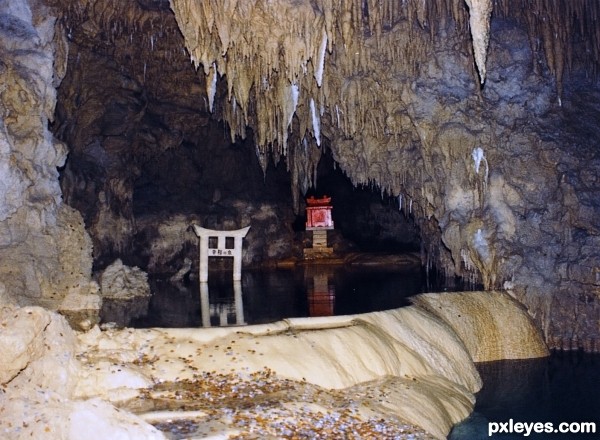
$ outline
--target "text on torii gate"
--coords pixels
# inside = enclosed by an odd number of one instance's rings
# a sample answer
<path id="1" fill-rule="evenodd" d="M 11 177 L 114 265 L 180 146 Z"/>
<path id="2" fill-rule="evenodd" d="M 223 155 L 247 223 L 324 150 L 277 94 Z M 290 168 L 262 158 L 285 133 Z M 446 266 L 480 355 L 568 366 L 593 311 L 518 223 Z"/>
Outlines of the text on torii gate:
<path id="1" fill-rule="evenodd" d="M 208 236 L 207 245 L 208 243 L 208 252 L 209 256 L 222 257 L 233 257 L 235 253 L 235 241 L 234 237 L 230 236 L 218 235 L 220 236 Z"/>

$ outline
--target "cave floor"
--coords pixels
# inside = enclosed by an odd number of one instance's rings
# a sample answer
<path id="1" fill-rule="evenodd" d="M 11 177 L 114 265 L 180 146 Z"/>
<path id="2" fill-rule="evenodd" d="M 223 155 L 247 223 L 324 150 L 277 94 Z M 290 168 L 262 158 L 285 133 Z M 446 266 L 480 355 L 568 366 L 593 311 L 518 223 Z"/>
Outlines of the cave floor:
<path id="1" fill-rule="evenodd" d="M 385 395 L 379 395 L 379 382 L 387 382 L 389 378 L 340 390 L 330 390 L 305 382 L 280 378 L 267 367 L 246 377 L 234 373 L 226 374 L 203 372 L 192 379 L 158 384 L 139 398 L 122 405 L 124 409 L 138 414 L 162 432 L 170 439 L 199 438 L 260 439 L 340 438 L 353 439 L 431 439 L 435 438 L 423 430 L 389 414 L 378 416 L 365 416 L 365 411 L 360 407 L 373 398 L 385 399 Z"/>

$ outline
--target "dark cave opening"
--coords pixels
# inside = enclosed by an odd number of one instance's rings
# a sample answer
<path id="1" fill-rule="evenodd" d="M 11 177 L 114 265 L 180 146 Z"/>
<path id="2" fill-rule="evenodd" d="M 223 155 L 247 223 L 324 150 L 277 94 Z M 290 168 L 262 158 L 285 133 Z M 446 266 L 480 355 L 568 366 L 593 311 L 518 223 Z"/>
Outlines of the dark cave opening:
<path id="1" fill-rule="evenodd" d="M 212 122 L 206 128 L 203 141 L 184 139 L 181 145 L 166 150 L 142 163 L 139 177 L 135 181 L 133 189 L 133 212 L 136 217 L 149 214 L 190 214 L 200 212 L 218 213 L 224 202 L 231 199 L 241 199 L 252 200 L 258 203 L 275 201 L 285 204 L 289 191 L 289 177 L 282 162 L 276 166 L 271 162 L 266 173 L 262 173 L 252 142 L 247 138 L 231 144 L 222 123 Z M 207 220 L 216 224 L 218 220 Z"/>
<path id="2" fill-rule="evenodd" d="M 223 123 L 210 121 L 200 128 L 194 128 L 200 137 L 184 136 L 179 144 L 158 150 L 154 148 L 139 148 L 126 152 L 111 146 L 116 143 L 111 128 L 104 126 L 104 136 L 91 142 L 85 148 L 72 150 L 66 164 L 60 171 L 60 182 L 67 203 L 81 212 L 94 241 L 95 271 L 99 271 L 119 258 L 128 265 L 137 266 L 150 273 L 175 273 L 181 266 L 185 258 L 195 260 L 197 252 L 191 226 L 194 222 L 203 227 L 215 229 L 232 229 L 252 225 L 249 241 L 257 239 L 261 243 L 247 250 L 252 254 L 243 261 L 247 266 L 260 266 L 278 259 L 300 258 L 309 238 L 305 228 L 305 215 L 302 209 L 298 216 L 294 214 L 290 194 L 291 178 L 285 160 L 270 160 L 263 174 L 251 135 L 232 144 Z M 328 194 L 333 197 L 335 229 L 330 232 L 330 240 L 338 251 L 403 253 L 420 251 L 420 232 L 413 219 L 399 210 L 396 199 L 382 193 L 376 188 L 356 187 L 334 162 L 329 153 L 321 156 L 317 171 L 317 187 L 309 189 L 305 196 Z M 157 116 L 143 118 L 145 125 L 136 136 L 168 130 Z M 127 224 L 126 238 L 112 234 L 122 226 L 121 221 Z M 160 229 L 173 229 L 175 223 L 179 237 L 161 233 Z M 278 242 L 276 249 L 266 249 L 266 242 Z M 169 251 L 159 256 L 168 240 Z"/>
<path id="3" fill-rule="evenodd" d="M 291 178 L 283 159 L 276 164 L 271 159 L 264 174 L 261 168 L 252 142 L 248 140 L 231 143 L 225 138 L 219 139 L 224 133 L 220 124 L 214 124 L 208 131 L 207 141 L 196 144 L 184 142 L 181 146 L 167 150 L 143 165 L 133 187 L 133 214 L 139 227 L 136 237 L 133 255 L 143 255 L 153 228 L 147 221 L 161 222 L 166 218 L 185 218 L 206 228 L 225 230 L 252 226 L 248 241 L 259 236 L 266 240 L 289 242 L 287 251 L 284 243 L 278 250 L 261 254 L 262 249 L 250 248 L 257 255 L 245 260 L 250 265 L 263 265 L 278 259 L 298 258 L 310 235 L 305 229 L 306 216 L 303 209 L 297 216 L 293 212 L 290 192 Z M 381 193 L 375 188 L 354 187 L 350 180 L 333 162 L 330 155 L 324 153 L 318 167 L 316 188 L 310 188 L 305 196 L 327 194 L 332 196 L 335 229 L 329 233 L 329 240 L 341 252 L 399 253 L 418 252 L 420 248 L 419 230 L 413 219 L 399 211 L 396 199 Z M 147 268 L 148 263 L 141 260 L 135 263 Z"/>
<path id="4" fill-rule="evenodd" d="M 59 86 L 54 120 L 50 127 L 55 136 L 66 144 L 69 151 L 66 165 L 60 172 L 60 183 L 64 201 L 81 213 L 93 243 L 94 272 L 98 273 L 119 258 L 127 265 L 139 267 L 150 274 L 175 274 L 189 258 L 197 265 L 197 239 L 190 228 L 193 223 L 209 229 L 234 229 L 252 225 L 246 240 L 244 267 L 266 266 L 277 260 L 300 259 L 310 239 L 304 228 L 304 196 L 328 193 L 333 197 L 333 214 L 336 227 L 330 234 L 331 245 L 338 251 L 403 253 L 420 251 L 422 232 L 412 216 L 400 211 L 396 198 L 381 193 L 378 187 L 355 187 L 348 176 L 334 163 L 325 134 L 316 174 L 316 188 L 298 183 L 301 200 L 295 214 L 291 158 L 271 153 L 263 172 L 252 128 L 247 128 L 244 139 L 231 140 L 230 126 L 219 120 L 228 100 L 227 81 L 218 81 L 213 114 L 208 110 L 205 79 L 190 64 L 185 52 L 168 53 L 174 58 L 166 64 L 153 54 L 142 61 L 129 58 L 129 39 L 116 42 L 123 45 L 124 51 L 107 52 L 84 39 L 70 40 L 65 78 Z M 289 142 L 301 143 L 303 138 L 295 132 L 290 134 Z"/>
<path id="5" fill-rule="evenodd" d="M 360 252 L 389 252 L 394 253 L 419 252 L 421 243 L 420 231 L 413 217 L 399 209 L 398 199 L 373 186 L 355 186 L 343 171 L 335 163 L 330 154 L 324 154 L 321 158 L 318 168 L 317 187 L 309 189 L 305 196 L 321 197 L 325 195 L 332 197 L 333 208 L 332 214 L 336 229 L 340 231 L 344 238 L 354 244 Z M 306 217 L 305 213 L 300 214 L 294 224 L 295 229 L 303 230 L 305 225 Z"/>

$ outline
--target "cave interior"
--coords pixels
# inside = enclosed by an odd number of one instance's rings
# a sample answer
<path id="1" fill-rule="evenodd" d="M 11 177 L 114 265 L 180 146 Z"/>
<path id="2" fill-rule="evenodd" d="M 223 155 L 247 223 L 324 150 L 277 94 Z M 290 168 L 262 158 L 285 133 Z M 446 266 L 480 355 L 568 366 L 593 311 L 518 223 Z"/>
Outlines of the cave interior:
<path id="1" fill-rule="evenodd" d="M 9 439 L 129 438 L 133 439 L 198 438 L 277 438 L 303 432 L 307 438 L 333 438 L 331 433 L 364 432 L 364 438 L 446 438 L 454 428 L 481 429 L 484 434 L 490 423 L 477 408 L 489 393 L 492 408 L 505 403 L 523 417 L 518 401 L 535 410 L 558 407 L 560 422 L 568 416 L 597 420 L 600 337 L 600 3 L 596 0 L 194 0 L 2 0 L 0 4 L 0 429 Z M 139 328 L 100 325 L 100 309 L 115 299 L 136 310 L 148 306 L 150 276 L 180 283 L 198 272 L 198 242 L 193 225 L 224 231 L 252 226 L 244 240 L 244 272 L 301 265 L 311 236 L 304 227 L 307 196 L 332 196 L 334 228 L 327 233 L 335 258 L 401 255 L 429 273 L 477 287 L 478 291 L 432 292 L 412 296 L 406 307 L 385 307 L 372 312 L 270 320 L 265 324 L 208 328 L 148 324 Z M 166 313 L 197 314 L 206 283 L 200 283 L 200 297 L 187 303 L 178 289 L 162 303 Z M 288 308 L 294 300 L 264 295 L 246 309 L 278 301 Z M 505 362 L 483 389 L 481 363 L 494 368 Z M 233 297 L 241 296 L 238 280 L 233 280 Z M 558 382 L 568 399 L 550 387 Z M 275 283 L 258 286 L 270 294 Z"/>
<path id="2" fill-rule="evenodd" d="M 335 200 L 334 219 L 337 229 L 329 234 L 338 252 L 357 251 L 420 252 L 421 244 L 419 228 L 408 208 L 403 211 L 398 197 L 384 190 L 375 182 L 354 183 L 335 161 L 325 138 L 310 171 L 303 169 L 302 182 L 292 182 L 290 163 L 284 155 L 268 152 L 265 163 L 260 162 L 253 130 L 249 126 L 243 136 L 231 136 L 229 126 L 208 110 L 205 79 L 189 61 L 188 51 L 175 49 L 177 45 L 183 46 L 183 36 L 177 30 L 173 11 L 165 3 L 153 16 L 167 30 L 157 31 L 150 52 L 143 52 L 143 60 L 121 51 L 122 45 L 144 45 L 132 39 L 149 37 L 115 33 L 108 48 L 99 47 L 98 36 L 80 35 L 74 30 L 82 27 L 72 23 L 67 73 L 58 89 L 56 119 L 50 126 L 54 135 L 71 147 L 65 165 L 59 170 L 63 200 L 81 213 L 93 240 L 94 271 L 99 272 L 118 258 L 129 265 L 140 267 L 154 275 L 173 275 L 188 257 L 197 263 L 195 238 L 190 228 L 187 233 L 168 237 L 158 235 L 161 224 L 182 229 L 196 222 L 203 227 L 228 230 L 252 224 L 248 241 L 251 245 L 244 257 L 246 266 L 271 266 L 279 260 L 302 259 L 302 250 L 310 236 L 305 230 L 304 197 L 330 195 Z M 151 256 L 153 242 L 159 240 L 172 249 L 169 254 Z M 218 81 L 217 99 L 226 100 L 226 80 Z M 165 56 L 172 70 L 165 69 Z M 175 88 L 169 84 L 183 85 Z"/>
<path id="3" fill-rule="evenodd" d="M 55 306 L 68 290 L 95 291 L 93 279 L 117 258 L 150 274 L 175 274 L 189 258 L 196 264 L 197 241 L 189 226 L 193 223 L 220 230 L 253 225 L 245 242 L 244 266 L 261 266 L 301 257 L 308 236 L 302 226 L 306 195 L 332 195 L 336 228 L 330 236 L 339 252 L 360 251 L 414 252 L 424 266 L 490 290 L 505 289 L 527 309 L 553 348 L 582 348 L 590 352 L 600 346 L 600 277 L 598 175 L 600 29 L 597 25 L 599 7 L 595 1 L 401 1 L 193 2 L 182 0 L 139 0 L 130 2 L 37 0 L 29 7 L 6 3 L 2 28 L 6 57 L 7 84 L 34 91 L 3 95 L 6 131 L 3 147 L 5 191 L 0 212 L 3 290 L 18 303 Z M 30 50 L 29 62 L 17 57 Z M 26 137 L 38 139 L 33 150 Z"/>

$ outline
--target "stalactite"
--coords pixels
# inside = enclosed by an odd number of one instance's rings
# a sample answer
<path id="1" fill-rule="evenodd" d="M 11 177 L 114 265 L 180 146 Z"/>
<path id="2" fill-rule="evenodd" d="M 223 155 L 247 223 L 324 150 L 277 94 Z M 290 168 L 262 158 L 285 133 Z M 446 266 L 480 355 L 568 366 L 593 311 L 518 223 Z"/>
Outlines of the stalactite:
<path id="1" fill-rule="evenodd" d="M 572 64 L 573 48 L 578 45 L 583 45 L 582 53 L 586 53 L 585 66 L 594 77 L 600 60 L 600 28 L 598 24 L 600 17 L 600 2 L 578 0 L 562 2 L 551 0 L 533 0 L 519 3 L 509 0 L 495 0 L 494 10 L 501 16 L 514 18 L 524 24 L 529 32 L 532 51 L 535 57 L 541 51 L 545 57 L 546 64 L 556 79 L 559 99 L 562 93 L 562 85 L 565 68 L 568 70 Z M 541 36 L 541 44 L 538 40 Z"/>
<path id="2" fill-rule="evenodd" d="M 406 134 L 415 130 L 410 121 L 400 122 L 394 113 L 403 85 L 381 84 L 374 79 L 373 71 L 400 83 L 407 78 L 416 76 L 434 49 L 434 42 L 441 34 L 455 31 L 465 53 L 472 53 L 477 69 L 469 72 L 483 84 L 486 76 L 486 57 L 492 9 L 494 16 L 511 18 L 522 22 L 529 31 L 531 44 L 534 56 L 545 55 L 546 63 L 556 78 L 560 98 L 562 78 L 573 62 L 573 43 L 575 35 L 591 35 L 585 41 L 591 54 L 591 66 L 597 65 L 600 45 L 599 6 L 590 1 L 557 2 L 553 0 L 436 0 L 386 0 L 366 2 L 362 0 L 228 1 L 209 0 L 198 2 L 187 0 L 170 0 L 193 63 L 205 75 L 209 107 L 214 96 L 215 71 L 220 81 L 226 81 L 228 103 L 214 109 L 215 117 L 223 119 L 229 127 L 232 139 L 245 136 L 247 125 L 252 126 L 261 166 L 265 169 L 270 156 L 285 156 L 292 175 L 295 206 L 299 206 L 300 192 L 314 183 L 314 171 L 323 147 L 328 144 L 326 121 L 331 121 L 336 133 L 335 145 L 340 163 L 354 163 L 346 172 L 355 185 L 373 185 L 392 194 L 403 194 L 399 207 L 407 214 L 431 215 L 425 195 L 420 193 L 412 181 L 421 182 L 419 172 L 404 163 L 385 164 L 385 159 L 371 157 L 360 152 L 370 149 L 368 142 L 401 151 L 410 148 L 412 140 Z M 485 193 L 487 166 L 481 158 L 480 193 Z M 73 13 L 84 14 L 81 8 L 73 6 Z M 407 153 L 404 159 L 408 163 L 415 158 Z"/>
<path id="3" fill-rule="evenodd" d="M 392 1 L 372 2 L 365 10 L 360 0 L 321 0 L 316 9 L 307 3 L 296 2 L 292 5 L 282 2 L 267 4 L 260 2 L 224 2 L 208 1 L 197 4 L 183 0 L 173 0 L 171 4 L 184 35 L 192 60 L 197 67 L 202 66 L 206 75 L 212 75 L 208 78 L 207 92 L 213 92 L 214 67 L 227 81 L 229 99 L 235 98 L 245 116 L 244 121 L 249 121 L 248 108 L 250 100 L 257 100 L 259 93 L 271 95 L 270 103 L 274 107 L 256 106 L 269 114 L 257 114 L 255 120 L 265 118 L 283 126 L 276 126 L 272 133 L 257 140 L 268 145 L 277 140 L 285 152 L 285 132 L 289 129 L 288 94 L 280 92 L 277 88 L 288 88 L 292 83 L 303 92 L 304 102 L 308 104 L 312 98 L 322 114 L 336 108 L 336 118 L 340 120 L 340 108 L 344 121 L 338 124 L 352 132 L 367 127 L 371 133 L 378 134 L 383 131 L 378 118 L 366 117 L 371 103 L 362 103 L 369 94 L 360 92 L 352 97 L 353 101 L 348 107 L 341 106 L 339 88 L 327 84 L 328 52 L 333 56 L 335 41 L 342 41 L 334 62 L 350 77 L 369 71 L 374 62 L 398 62 L 414 68 L 426 51 L 420 38 L 400 37 L 400 41 L 389 42 L 390 36 L 398 34 L 389 31 L 395 24 L 406 18 L 406 14 L 416 10 L 422 25 L 426 24 L 430 6 L 421 0 L 410 0 L 405 7 Z M 256 84 L 262 81 L 269 81 L 275 73 L 288 81 L 278 83 L 272 90 L 261 90 Z M 237 119 L 228 122 L 232 129 L 238 133 Z M 385 61 L 378 54 L 378 48 L 386 51 Z M 444 10 L 449 11 L 452 2 L 444 1 Z M 373 35 L 372 43 L 365 45 L 368 35 Z M 300 114 L 313 119 L 308 111 Z M 304 121 L 300 126 L 310 126 L 310 122 Z M 396 42 L 405 49 L 395 49 Z M 328 92 L 318 97 L 321 89 Z M 237 44 L 241 38 L 245 44 Z"/>
<path id="4" fill-rule="evenodd" d="M 473 49 L 476 63 L 478 68 L 481 84 L 485 83 L 486 71 L 486 66 L 487 50 L 489 42 L 490 24 L 492 9 L 492 4 L 491 0 L 465 0 L 470 10 L 470 20 L 471 33 L 473 41 Z"/>

